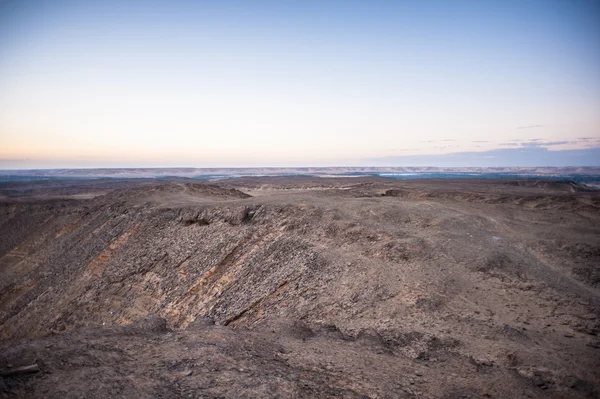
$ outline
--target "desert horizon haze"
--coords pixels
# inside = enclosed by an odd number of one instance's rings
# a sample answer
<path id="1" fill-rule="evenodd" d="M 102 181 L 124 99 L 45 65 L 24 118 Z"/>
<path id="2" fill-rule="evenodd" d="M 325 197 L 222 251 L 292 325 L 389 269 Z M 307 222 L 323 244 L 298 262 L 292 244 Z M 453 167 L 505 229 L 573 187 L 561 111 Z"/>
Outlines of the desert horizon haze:
<path id="1" fill-rule="evenodd" d="M 198 167 L 412 165 L 451 166 L 596 166 L 600 165 L 600 2 L 590 1 L 355 1 L 127 1 L 36 1 L 0 0 L 0 169 L 103 167 Z"/>

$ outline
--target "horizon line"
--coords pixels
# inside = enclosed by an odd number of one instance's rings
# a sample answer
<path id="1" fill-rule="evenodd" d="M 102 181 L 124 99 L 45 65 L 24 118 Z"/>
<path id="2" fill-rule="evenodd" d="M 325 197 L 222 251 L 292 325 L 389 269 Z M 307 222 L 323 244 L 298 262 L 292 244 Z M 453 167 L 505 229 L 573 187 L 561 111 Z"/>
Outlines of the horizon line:
<path id="1" fill-rule="evenodd" d="M 522 165 L 506 166 L 443 166 L 425 165 L 419 166 L 415 165 L 411 166 L 401 166 L 395 165 L 381 166 L 375 166 L 365 165 L 363 166 L 234 166 L 230 167 L 226 166 L 205 167 L 183 166 L 179 166 L 137 167 L 133 166 L 123 167 L 80 167 L 58 168 L 24 168 L 20 169 L 0 167 L 0 171 L 63 171 L 92 170 L 171 170 L 183 169 L 198 170 L 223 169 L 245 170 L 252 169 L 342 169 L 347 168 L 360 169 L 387 169 L 391 168 L 400 169 L 422 169 L 426 168 L 441 169 L 507 169 L 514 168 L 533 169 L 538 168 L 561 169 L 575 168 L 596 169 L 600 169 L 600 166 L 578 165 L 556 166 L 545 165 L 527 166 Z"/>

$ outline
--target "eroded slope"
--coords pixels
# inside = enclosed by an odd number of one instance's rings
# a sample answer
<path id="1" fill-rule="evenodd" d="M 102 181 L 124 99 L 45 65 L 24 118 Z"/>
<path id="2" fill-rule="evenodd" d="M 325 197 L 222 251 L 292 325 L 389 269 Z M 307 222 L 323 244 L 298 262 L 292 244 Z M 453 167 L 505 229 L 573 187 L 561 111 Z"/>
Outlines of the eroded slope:
<path id="1" fill-rule="evenodd" d="M 365 396 L 399 397 L 399 393 L 438 396 L 455 393 L 523 396 L 544 389 L 558 396 L 584 397 L 598 392 L 598 276 L 600 227 L 597 196 L 593 193 L 567 194 L 552 187 L 511 186 L 508 194 L 498 187 L 435 187 L 424 183 L 357 182 L 352 179 L 316 183 L 318 190 L 279 189 L 271 185 L 250 188 L 244 179 L 226 189 L 213 186 L 178 184 L 120 190 L 86 201 L 7 202 L 3 204 L 0 231 L 2 238 L 0 294 L 0 326 L 4 345 L 22 338 L 76 336 L 78 329 L 128 324 L 152 314 L 163 318 L 175 336 L 203 338 L 188 328 L 197 319 L 206 317 L 219 324 L 218 341 L 230 346 L 231 334 L 250 334 L 274 345 L 281 339 L 297 354 L 320 341 L 312 355 L 328 357 L 333 366 L 346 362 L 347 351 L 375 363 L 389 360 L 402 379 L 402 367 L 426 367 L 426 375 L 445 384 L 424 384 L 419 390 L 404 382 L 396 385 L 382 377 L 383 389 L 368 388 L 356 390 L 352 378 L 337 388 Z M 307 331 L 334 331 L 315 341 L 311 332 L 305 339 L 286 340 L 287 323 L 305 323 Z M 338 371 L 342 375 L 361 372 L 357 361 Z M 295 365 L 305 368 L 312 357 L 298 354 Z M 327 363 L 319 363 L 314 370 L 327 372 Z M 330 396 L 323 381 L 318 395 Z M 243 186 L 253 197 L 233 188 Z M 566 210 L 563 202 L 577 202 Z M 337 349 L 325 354 L 323 347 Z M 531 204 L 531 197 L 544 205 Z"/>

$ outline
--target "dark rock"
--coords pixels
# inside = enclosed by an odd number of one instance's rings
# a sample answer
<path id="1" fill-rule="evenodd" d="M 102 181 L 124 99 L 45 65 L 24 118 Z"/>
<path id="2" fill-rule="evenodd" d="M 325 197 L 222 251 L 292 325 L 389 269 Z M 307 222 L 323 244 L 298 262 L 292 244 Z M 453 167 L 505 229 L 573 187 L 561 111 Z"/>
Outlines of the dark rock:
<path id="1" fill-rule="evenodd" d="M 188 324 L 187 328 L 190 329 L 202 329 L 213 326 L 215 325 L 215 321 L 213 319 L 206 317 L 197 317 L 195 320 Z"/>
<path id="2" fill-rule="evenodd" d="M 124 327 L 124 332 L 128 334 L 149 333 L 164 333 L 170 331 L 167 327 L 167 321 L 162 317 L 155 315 L 149 315 L 147 316 L 136 320 L 131 324 Z"/>
<path id="3" fill-rule="evenodd" d="M 600 341 L 596 340 L 597 341 L 590 341 L 585 344 L 588 346 L 594 348 L 600 348 Z"/>
<path id="4" fill-rule="evenodd" d="M 385 342 L 381 336 L 376 330 L 372 329 L 365 329 L 360 331 L 356 338 L 356 340 L 365 344 L 380 347 L 386 347 Z"/>

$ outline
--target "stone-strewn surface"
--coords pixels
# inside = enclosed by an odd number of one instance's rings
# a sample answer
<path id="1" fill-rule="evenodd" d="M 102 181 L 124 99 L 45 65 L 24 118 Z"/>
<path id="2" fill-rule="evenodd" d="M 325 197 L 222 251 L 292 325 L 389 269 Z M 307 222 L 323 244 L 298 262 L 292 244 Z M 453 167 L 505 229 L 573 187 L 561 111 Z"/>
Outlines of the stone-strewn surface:
<path id="1" fill-rule="evenodd" d="M 572 183 L 545 185 L 516 182 L 404 182 L 379 179 L 271 179 L 243 178 L 208 185 L 184 183 L 140 184 L 84 199 L 15 198 L 0 204 L 0 348 L 0 371 L 18 363 L 39 362 L 43 372 L 27 377 L 5 377 L 0 393 L 42 397 L 148 396 L 217 397 L 335 397 L 525 397 L 529 396 L 592 397 L 600 392 L 598 336 L 600 329 L 600 195 Z M 165 324 L 141 322 L 149 317 Z M 99 376 L 94 384 L 86 383 L 92 375 Z"/>

